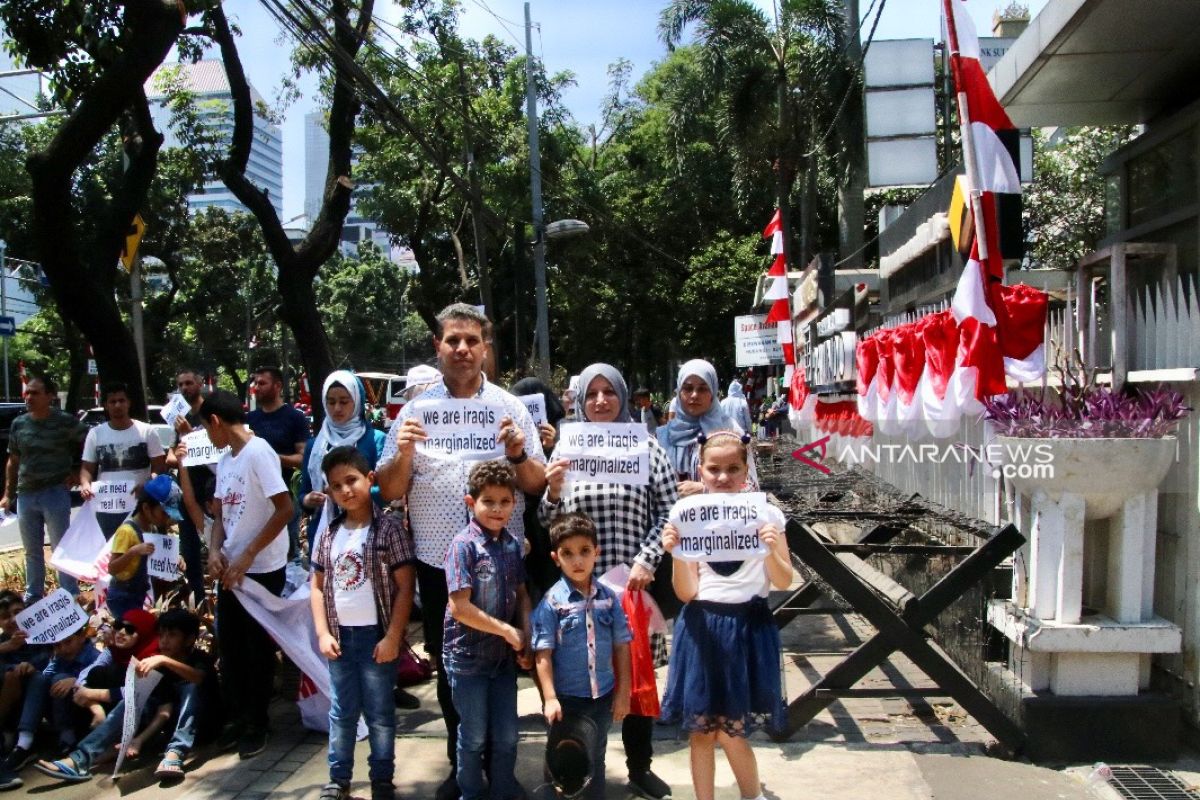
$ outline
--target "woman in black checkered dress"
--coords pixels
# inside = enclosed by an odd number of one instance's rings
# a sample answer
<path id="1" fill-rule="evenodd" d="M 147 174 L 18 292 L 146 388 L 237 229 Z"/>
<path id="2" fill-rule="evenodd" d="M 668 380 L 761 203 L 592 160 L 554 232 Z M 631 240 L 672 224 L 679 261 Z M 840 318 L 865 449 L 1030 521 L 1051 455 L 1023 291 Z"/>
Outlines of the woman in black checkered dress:
<path id="1" fill-rule="evenodd" d="M 547 468 L 548 487 L 539 506 L 539 516 L 547 526 L 556 514 L 571 512 L 584 513 L 595 522 L 600 538 L 596 573 L 598 577 L 621 564 L 630 568 L 627 588 L 648 589 L 663 558 L 661 535 L 670 510 L 678 498 L 676 477 L 665 451 L 657 441 L 650 438 L 650 478 L 647 484 L 635 486 L 587 481 L 564 482 L 567 462 L 552 455 Z M 618 370 L 608 364 L 593 364 L 581 373 L 575 421 L 599 423 L 632 422 L 629 411 L 627 385 Z M 629 715 L 623 722 L 622 735 L 632 789 L 643 797 L 660 798 L 670 794 L 670 787 L 651 771 L 653 718 Z M 651 643 L 656 645 L 656 663 L 665 664 L 665 637 L 654 636 Z"/>

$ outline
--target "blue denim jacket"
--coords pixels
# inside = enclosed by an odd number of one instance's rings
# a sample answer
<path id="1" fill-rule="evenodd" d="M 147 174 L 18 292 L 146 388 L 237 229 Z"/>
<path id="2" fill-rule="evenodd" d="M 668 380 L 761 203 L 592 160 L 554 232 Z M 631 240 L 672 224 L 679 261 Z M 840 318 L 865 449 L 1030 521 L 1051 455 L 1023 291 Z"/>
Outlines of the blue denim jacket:
<path id="1" fill-rule="evenodd" d="M 621 603 L 613 591 L 596 580 L 592 581 L 590 596 L 586 598 L 564 577 L 550 588 L 532 615 L 532 648 L 536 651 L 552 650 L 555 693 L 565 696 L 596 699 L 611 692 L 615 684 L 613 657 L 614 645 L 629 643 L 632 637 Z M 588 651 L 592 649 L 589 639 L 594 641 L 594 656 Z M 593 635 L 589 636 L 589 615 Z"/>

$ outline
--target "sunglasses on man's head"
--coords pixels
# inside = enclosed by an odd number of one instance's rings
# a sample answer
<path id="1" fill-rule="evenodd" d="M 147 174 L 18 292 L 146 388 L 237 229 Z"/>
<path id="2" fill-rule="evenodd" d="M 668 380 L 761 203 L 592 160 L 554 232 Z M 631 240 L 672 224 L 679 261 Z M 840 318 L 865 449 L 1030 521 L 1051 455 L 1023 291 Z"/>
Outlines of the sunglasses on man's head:
<path id="1" fill-rule="evenodd" d="M 128 635 L 135 635 L 139 632 L 137 628 L 134 624 L 127 622 L 116 624 L 114 628 L 115 631 L 124 633 Z"/>

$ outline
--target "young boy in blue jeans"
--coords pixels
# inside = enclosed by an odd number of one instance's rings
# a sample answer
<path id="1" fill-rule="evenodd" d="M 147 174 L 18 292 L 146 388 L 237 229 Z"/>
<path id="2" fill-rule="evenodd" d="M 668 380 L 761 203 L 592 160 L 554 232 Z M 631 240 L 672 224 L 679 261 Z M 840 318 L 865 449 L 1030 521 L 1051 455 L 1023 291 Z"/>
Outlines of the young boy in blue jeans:
<path id="1" fill-rule="evenodd" d="M 349 798 L 358 718 L 365 715 L 369 745 L 369 774 L 372 800 L 394 799 L 395 680 L 397 660 L 413 604 L 415 577 L 415 549 L 410 535 L 397 515 L 383 513 L 371 500 L 374 475 L 365 458 L 355 446 L 339 446 L 329 451 L 321 461 L 329 493 L 340 511 L 314 546 L 311 588 L 311 608 L 322 654 L 328 659 L 332 692 L 329 719 L 329 752 L 330 780 L 320 794 L 321 800 L 345 800 Z"/>
<path id="2" fill-rule="evenodd" d="M 515 776 L 517 733 L 516 663 L 528 670 L 533 662 L 528 648 L 530 604 L 526 588 L 522 543 L 505 530 L 515 505 L 516 475 L 512 466 L 504 461 L 485 461 L 474 466 L 469 475 L 466 503 L 474 514 L 468 526 L 453 539 L 448 550 L 445 565 L 449 602 L 444 622 L 443 657 L 454 705 L 460 716 L 457 745 L 457 780 L 462 800 L 512 800 L 523 795 Z M 485 745 L 490 742 L 490 794 L 485 786 L 482 762 Z"/>
<path id="3" fill-rule="evenodd" d="M 597 531 L 591 519 L 580 513 L 566 513 L 555 518 L 550 531 L 551 556 L 564 575 L 548 590 L 532 616 L 532 646 L 536 659 L 537 675 L 542 688 L 544 716 L 550 724 L 562 719 L 564 713 L 585 716 L 595 722 L 598 733 L 595 751 L 591 754 L 592 778 L 587 795 L 592 798 L 605 797 L 605 755 L 608 732 L 612 722 L 622 720 L 629 712 L 631 683 L 630 630 L 617 594 L 592 577 L 599 551 Z"/>

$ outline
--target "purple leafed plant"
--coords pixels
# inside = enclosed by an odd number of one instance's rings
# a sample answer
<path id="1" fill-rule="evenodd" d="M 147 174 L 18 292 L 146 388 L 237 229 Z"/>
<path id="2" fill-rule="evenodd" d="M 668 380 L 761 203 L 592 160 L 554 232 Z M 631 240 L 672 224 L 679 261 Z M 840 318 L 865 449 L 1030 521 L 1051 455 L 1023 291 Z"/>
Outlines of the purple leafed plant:
<path id="1" fill-rule="evenodd" d="M 1116 392 L 1077 377 L 1068 369 L 1059 367 L 1054 370 L 1063 376 L 1063 386 L 1058 397 L 1047 399 L 1045 388 L 1038 394 L 1022 392 L 985 400 L 986 416 L 996 427 L 1000 435 L 1022 438 L 1159 438 L 1173 434 L 1178 424 L 1193 409 L 1185 403 L 1182 393 L 1161 387 L 1147 390 L 1132 389 Z"/>

